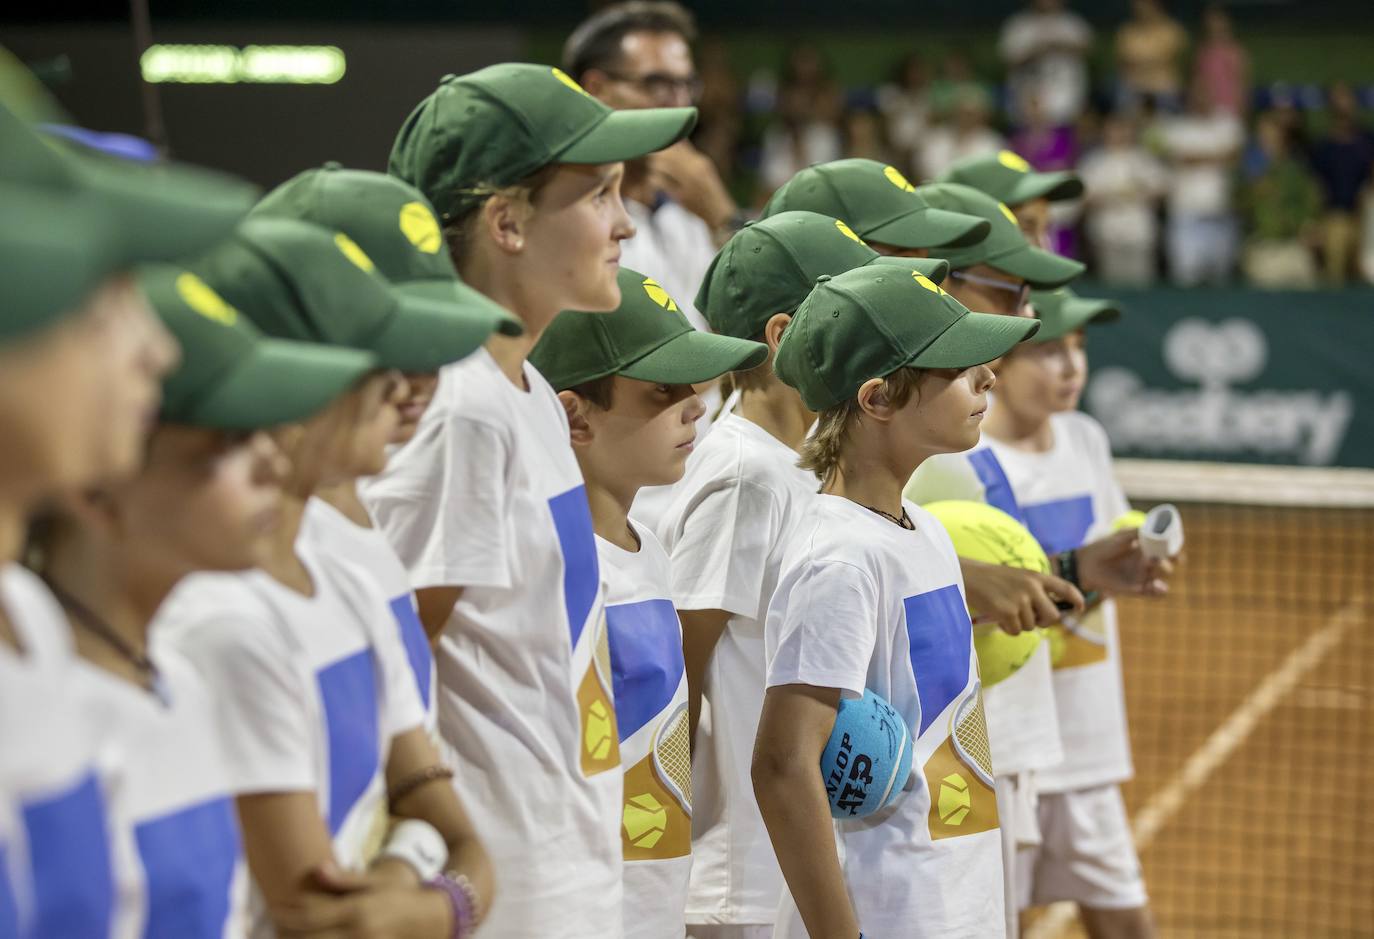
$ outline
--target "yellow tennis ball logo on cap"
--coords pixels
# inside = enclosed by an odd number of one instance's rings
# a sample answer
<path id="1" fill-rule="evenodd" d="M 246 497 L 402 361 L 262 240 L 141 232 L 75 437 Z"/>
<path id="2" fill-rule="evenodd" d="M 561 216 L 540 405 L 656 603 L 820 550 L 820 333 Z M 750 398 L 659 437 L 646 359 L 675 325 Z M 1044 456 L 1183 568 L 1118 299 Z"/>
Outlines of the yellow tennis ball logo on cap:
<path id="1" fill-rule="evenodd" d="M 998 206 L 1003 215 L 1014 225 L 1019 225 L 1015 215 L 1006 204 L 999 201 Z"/>
<path id="2" fill-rule="evenodd" d="M 551 71 L 554 77 L 561 83 L 587 97 L 592 97 L 579 83 L 561 69 L 552 67 Z"/>
<path id="3" fill-rule="evenodd" d="M 359 245 L 346 235 L 340 232 L 335 234 L 334 241 L 341 252 L 349 261 L 362 270 L 369 273 L 375 271 L 375 264 Z"/>
<path id="4" fill-rule="evenodd" d="M 919 272 L 913 271 L 912 276 L 916 283 L 928 290 L 942 296 L 947 295 L 945 291 L 938 285 Z"/>
<path id="5" fill-rule="evenodd" d="M 999 163 L 1003 166 L 1021 173 L 1028 173 L 1031 168 L 1029 163 L 1019 155 L 1009 150 L 1001 150 L 997 157 Z"/>
<path id="6" fill-rule="evenodd" d="M 643 288 L 650 299 L 659 306 L 670 312 L 678 312 L 678 308 L 669 294 L 653 278 L 646 278 L 643 283 Z"/>
<path id="7" fill-rule="evenodd" d="M 835 227 L 844 235 L 850 239 L 862 245 L 867 246 L 863 239 L 859 236 L 842 220 L 835 220 Z"/>
<path id="8" fill-rule="evenodd" d="M 584 745 L 588 754 L 596 760 L 605 759 L 609 754 L 612 742 L 613 727 L 608 709 L 602 701 L 594 700 L 588 708 L 585 720 Z"/>
<path id="9" fill-rule="evenodd" d="M 622 823 L 629 841 L 637 847 L 646 849 L 653 848 L 665 833 L 668 821 L 667 813 L 664 807 L 652 794 L 646 793 L 627 799 L 623 812 Z"/>
<path id="10" fill-rule="evenodd" d="M 937 806 L 940 819 L 945 824 L 957 827 L 963 823 L 971 812 L 971 798 L 968 784 L 961 774 L 952 773 L 941 780 Z"/>
<path id="11" fill-rule="evenodd" d="M 889 165 L 884 168 L 884 175 L 889 182 L 906 192 L 914 192 L 914 187 L 898 169 L 894 166 Z"/>
<path id="12" fill-rule="evenodd" d="M 204 317 L 228 326 L 234 325 L 239 315 L 237 310 L 194 274 L 186 272 L 178 276 L 175 282 L 177 292 L 190 308 Z"/>
<path id="13" fill-rule="evenodd" d="M 439 250 L 443 240 L 437 219 L 427 207 L 418 201 L 411 201 L 402 206 L 399 215 L 399 228 L 410 243 L 423 253 L 436 254 Z"/>

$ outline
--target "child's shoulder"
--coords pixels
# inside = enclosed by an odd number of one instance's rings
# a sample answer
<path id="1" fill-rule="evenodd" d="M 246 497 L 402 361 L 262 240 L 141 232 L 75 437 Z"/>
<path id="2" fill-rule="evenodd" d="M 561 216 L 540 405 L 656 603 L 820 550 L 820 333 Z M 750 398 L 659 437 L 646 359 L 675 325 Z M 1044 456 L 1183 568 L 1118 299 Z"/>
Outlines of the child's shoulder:
<path id="1" fill-rule="evenodd" d="M 1111 460 L 1111 444 L 1104 427 L 1093 417 L 1081 411 L 1068 411 L 1053 415 L 1051 419 L 1055 429 L 1057 441 L 1062 445 L 1098 460 Z"/>

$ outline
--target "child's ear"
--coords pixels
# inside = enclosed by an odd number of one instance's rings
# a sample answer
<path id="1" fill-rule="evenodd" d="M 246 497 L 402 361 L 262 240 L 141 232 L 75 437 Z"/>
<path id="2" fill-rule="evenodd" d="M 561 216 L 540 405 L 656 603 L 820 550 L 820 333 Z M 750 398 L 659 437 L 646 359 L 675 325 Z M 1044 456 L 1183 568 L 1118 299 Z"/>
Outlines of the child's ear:
<path id="1" fill-rule="evenodd" d="M 895 410 L 890 401 L 885 381 L 879 377 L 868 380 L 861 385 L 856 395 L 857 400 L 864 415 L 879 421 L 885 421 L 890 420 Z"/>
<path id="2" fill-rule="evenodd" d="M 791 321 L 792 315 L 785 313 L 776 313 L 765 323 L 763 338 L 770 350 L 770 357 L 775 354 L 785 331 Z"/>
<path id="3" fill-rule="evenodd" d="M 482 223 L 486 228 L 492 241 L 505 252 L 512 254 L 521 253 L 525 244 L 525 227 L 526 213 L 522 211 L 522 207 L 506 196 L 497 194 L 489 198 L 482 207 Z"/>
<path id="4" fill-rule="evenodd" d="M 558 393 L 558 399 L 562 403 L 568 420 L 570 432 L 570 441 L 574 447 L 589 445 L 595 436 L 587 417 L 589 404 L 586 399 L 570 390 L 565 390 Z"/>

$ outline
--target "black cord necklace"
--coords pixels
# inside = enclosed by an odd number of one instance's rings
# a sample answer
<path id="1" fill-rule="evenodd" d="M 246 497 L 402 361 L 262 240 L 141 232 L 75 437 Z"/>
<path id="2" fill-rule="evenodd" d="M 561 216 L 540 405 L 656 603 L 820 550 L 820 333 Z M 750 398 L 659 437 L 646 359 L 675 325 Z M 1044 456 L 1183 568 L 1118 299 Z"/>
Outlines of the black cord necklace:
<path id="1" fill-rule="evenodd" d="M 136 669 L 158 697 L 165 700 L 160 672 L 155 664 L 146 654 L 136 649 L 123 638 L 100 616 L 48 577 L 44 575 L 43 580 L 62 605 L 72 614 L 74 621 L 103 641 Z"/>
<path id="2" fill-rule="evenodd" d="M 906 530 L 914 530 L 915 526 L 906 509 L 903 507 L 901 516 L 898 517 L 878 508 L 860 503 L 863 507 L 888 520 Z"/>

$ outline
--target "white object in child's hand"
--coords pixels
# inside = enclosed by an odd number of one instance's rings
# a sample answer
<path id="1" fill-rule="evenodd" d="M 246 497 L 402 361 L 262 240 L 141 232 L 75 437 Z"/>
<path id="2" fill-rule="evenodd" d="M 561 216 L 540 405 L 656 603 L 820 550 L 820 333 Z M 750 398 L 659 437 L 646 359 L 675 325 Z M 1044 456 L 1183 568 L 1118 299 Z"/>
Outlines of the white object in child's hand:
<path id="1" fill-rule="evenodd" d="M 1158 560 L 1166 560 L 1177 556 L 1182 550 L 1184 543 L 1184 533 L 1182 520 L 1178 508 L 1171 504 L 1162 504 L 1151 509 L 1138 531 L 1138 537 L 1142 553 L 1148 557 Z"/>

